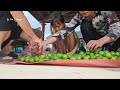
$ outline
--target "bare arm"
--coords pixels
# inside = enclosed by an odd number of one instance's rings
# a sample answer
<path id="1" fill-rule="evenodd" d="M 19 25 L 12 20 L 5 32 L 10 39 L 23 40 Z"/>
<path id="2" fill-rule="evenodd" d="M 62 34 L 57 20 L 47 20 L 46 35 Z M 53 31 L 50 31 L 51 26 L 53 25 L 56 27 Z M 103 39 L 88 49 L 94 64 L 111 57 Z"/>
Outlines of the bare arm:
<path id="1" fill-rule="evenodd" d="M 27 19 L 22 11 L 10 11 L 11 14 L 18 24 L 27 35 L 30 36 L 31 39 L 35 41 L 39 40 L 39 39 L 34 33 Z"/>
<path id="2" fill-rule="evenodd" d="M 112 39 L 110 37 L 106 36 L 103 37 L 97 41 L 103 42 L 102 43 L 104 44 L 112 42 Z"/>
<path id="3" fill-rule="evenodd" d="M 46 45 L 51 44 L 57 41 L 57 38 L 55 37 L 51 37 L 45 41 Z"/>
<path id="4" fill-rule="evenodd" d="M 90 49 L 96 49 L 103 46 L 105 44 L 109 43 L 113 44 L 120 36 L 120 22 L 115 12 L 111 11 L 113 12 L 109 11 L 104 11 L 101 13 L 105 16 L 103 17 L 106 17 L 106 22 L 109 26 L 109 27 L 107 31 L 108 32 L 105 36 L 98 40 L 91 40 L 91 41 L 87 43 L 87 48 Z"/>
<path id="5" fill-rule="evenodd" d="M 43 50 L 46 50 L 46 46 L 49 44 L 51 44 L 57 41 L 57 38 L 55 37 L 50 37 L 50 38 L 42 42 L 43 48 Z"/>

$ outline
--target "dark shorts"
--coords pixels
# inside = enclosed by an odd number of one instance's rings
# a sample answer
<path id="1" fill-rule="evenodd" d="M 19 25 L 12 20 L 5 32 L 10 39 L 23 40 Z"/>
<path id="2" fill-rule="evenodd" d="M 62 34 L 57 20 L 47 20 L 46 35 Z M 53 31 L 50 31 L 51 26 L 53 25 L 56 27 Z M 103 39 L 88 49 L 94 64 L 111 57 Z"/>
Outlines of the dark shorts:
<path id="1" fill-rule="evenodd" d="M 5 41 L 3 42 L 2 47 L 2 48 L 7 45 L 10 41 L 11 40 L 19 39 L 20 37 L 21 32 L 22 34 L 22 30 L 18 25 L 17 27 L 11 30 L 11 34 L 9 38 Z"/>
<path id="2" fill-rule="evenodd" d="M 13 39 L 11 40 L 19 39 L 20 37 L 21 32 L 22 34 L 22 30 L 20 26 L 17 26 L 17 27 L 11 30 L 11 34 L 9 38 Z"/>
<path id="3" fill-rule="evenodd" d="M 0 31 L 8 31 L 13 29 L 17 24 L 10 13 L 10 11 L 0 11 Z"/>

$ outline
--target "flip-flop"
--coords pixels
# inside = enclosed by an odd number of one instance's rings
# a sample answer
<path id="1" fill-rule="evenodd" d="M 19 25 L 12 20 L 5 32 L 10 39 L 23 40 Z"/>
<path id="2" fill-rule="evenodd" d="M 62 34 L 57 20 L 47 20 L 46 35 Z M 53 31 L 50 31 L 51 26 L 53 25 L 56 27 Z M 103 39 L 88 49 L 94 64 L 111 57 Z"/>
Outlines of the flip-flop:
<path id="1" fill-rule="evenodd" d="M 13 58 L 14 59 L 18 59 L 18 55 L 13 52 L 11 52 L 6 56 L 9 56 Z"/>
<path id="2" fill-rule="evenodd" d="M 12 62 L 14 60 L 12 59 L 4 59 L 2 58 L 9 55 L 4 54 L 1 50 L 0 53 L 0 62 Z"/>

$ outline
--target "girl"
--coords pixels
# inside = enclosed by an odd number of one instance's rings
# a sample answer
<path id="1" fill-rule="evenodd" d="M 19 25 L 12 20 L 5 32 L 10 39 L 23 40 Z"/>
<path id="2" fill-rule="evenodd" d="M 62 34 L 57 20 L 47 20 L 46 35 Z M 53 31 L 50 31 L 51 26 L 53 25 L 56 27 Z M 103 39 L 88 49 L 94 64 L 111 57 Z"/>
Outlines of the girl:
<path id="1" fill-rule="evenodd" d="M 44 49 L 46 45 L 51 44 L 52 44 L 54 49 L 55 49 L 57 53 L 69 53 L 74 54 L 77 50 L 79 46 L 79 40 L 77 35 L 73 29 L 70 33 L 69 31 L 66 35 L 68 36 L 66 38 L 59 40 L 59 37 L 58 40 L 56 42 L 52 43 L 49 43 L 52 41 L 50 41 L 53 36 L 54 37 L 56 37 L 60 30 L 67 30 L 67 28 L 65 24 L 64 17 L 58 12 L 54 12 L 53 17 L 52 15 L 51 25 L 53 29 L 53 31 L 51 28 L 52 32 L 51 30 L 52 34 L 52 37 L 50 37 L 50 38 L 45 41 L 43 41 L 43 47 Z"/>

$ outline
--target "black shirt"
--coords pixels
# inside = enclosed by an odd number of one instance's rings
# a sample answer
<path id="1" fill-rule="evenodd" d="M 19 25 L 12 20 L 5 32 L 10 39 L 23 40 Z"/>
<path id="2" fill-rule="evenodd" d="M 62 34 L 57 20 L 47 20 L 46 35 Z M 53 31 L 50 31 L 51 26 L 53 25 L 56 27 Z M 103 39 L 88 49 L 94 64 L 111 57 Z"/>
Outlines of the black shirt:
<path id="1" fill-rule="evenodd" d="M 17 25 L 16 21 L 15 21 L 10 13 L 10 11 L 0 11 L 0 31 L 8 31 L 12 29 L 17 26 Z"/>

